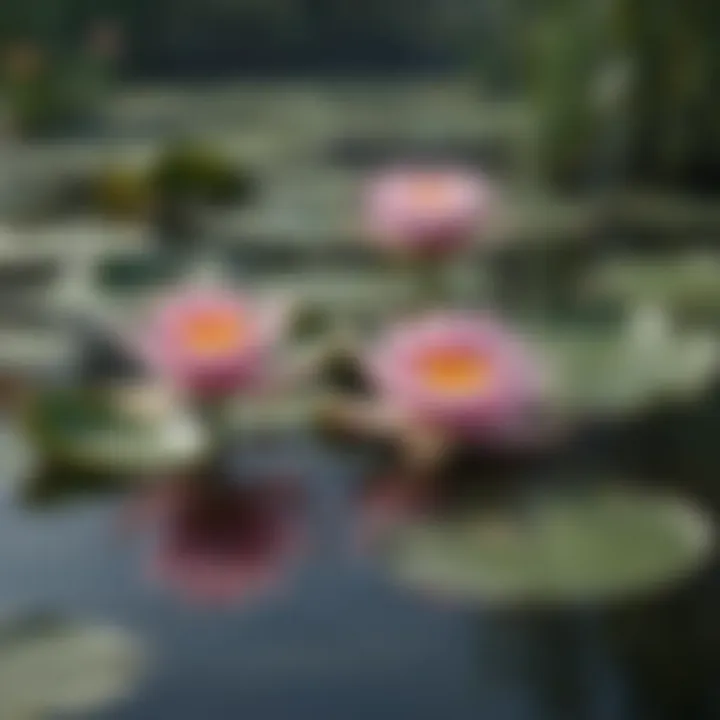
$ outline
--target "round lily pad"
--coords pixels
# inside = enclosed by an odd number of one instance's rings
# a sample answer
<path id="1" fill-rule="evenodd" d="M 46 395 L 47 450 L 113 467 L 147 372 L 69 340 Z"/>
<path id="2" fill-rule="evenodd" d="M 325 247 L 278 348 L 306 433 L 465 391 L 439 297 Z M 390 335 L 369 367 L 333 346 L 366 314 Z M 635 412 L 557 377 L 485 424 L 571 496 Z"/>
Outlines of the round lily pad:
<path id="1" fill-rule="evenodd" d="M 600 602 L 648 592 L 681 580 L 699 568 L 708 556 L 715 533 L 710 520 L 700 509 L 677 497 L 650 492 L 587 488 L 573 492 L 548 491 L 519 508 L 480 509 L 450 518 L 416 519 L 391 529 L 378 548 L 380 559 L 393 578 L 405 586 L 460 600 L 509 604 L 555 604 L 582 601 Z"/>
<path id="2" fill-rule="evenodd" d="M 129 416 L 116 406 L 102 392 L 71 388 L 44 391 L 29 409 L 26 425 L 30 441 L 46 462 L 66 468 L 123 473 L 150 473 L 181 468 L 196 461 L 206 450 L 205 435 L 194 419 L 181 409 L 150 419 L 142 420 Z"/>
<path id="3" fill-rule="evenodd" d="M 145 650 L 137 639 L 117 628 L 92 625 L 50 615 L 23 613 L 5 618 L 0 625 L 0 717 L 47 717 L 56 713 L 89 713 L 125 697 L 133 690 L 148 665 Z"/>

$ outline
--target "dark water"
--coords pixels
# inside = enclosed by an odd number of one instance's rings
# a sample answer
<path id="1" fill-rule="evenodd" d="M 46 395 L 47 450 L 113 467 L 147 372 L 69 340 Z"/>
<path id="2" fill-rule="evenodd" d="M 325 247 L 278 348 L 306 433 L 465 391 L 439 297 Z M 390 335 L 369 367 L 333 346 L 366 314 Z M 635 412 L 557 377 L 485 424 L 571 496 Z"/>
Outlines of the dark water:
<path id="1" fill-rule="evenodd" d="M 476 690 L 470 636 L 474 629 L 468 617 L 439 611 L 387 587 L 341 537 L 348 508 L 344 498 L 352 479 L 350 471 L 314 452 L 301 463 L 312 501 L 312 549 L 286 593 L 237 609 L 217 610 L 194 607 L 149 583 L 144 574 L 142 548 L 118 532 L 119 501 L 105 500 L 73 503 L 61 509 L 30 513 L 21 509 L 10 494 L 5 494 L 0 512 L 0 580 L 6 605 L 62 611 L 120 625 L 138 633 L 154 647 L 155 665 L 134 700 L 92 717 L 125 718 L 251 718 L 336 717 L 357 718 L 411 716 L 433 718 L 445 714 L 456 718 L 473 717 L 485 705 Z"/>
<path id="2" fill-rule="evenodd" d="M 310 534 L 306 556 L 281 594 L 226 609 L 195 607 L 149 581 L 142 542 L 119 531 L 120 499 L 88 499 L 41 511 L 22 508 L 13 492 L 5 492 L 0 510 L 0 584 L 5 605 L 64 612 L 121 626 L 140 635 L 151 645 L 155 662 L 133 698 L 91 717 L 139 720 L 249 717 L 253 719 L 340 717 L 349 720 L 489 718 L 515 720 L 711 720 L 720 716 L 711 678 L 718 665 L 702 652 L 717 644 L 699 640 L 696 620 L 717 614 L 717 591 L 706 585 L 669 601 L 628 608 L 613 616 L 602 608 L 536 614 L 499 613 L 479 608 L 454 609 L 391 586 L 353 543 L 354 495 L 363 472 L 350 459 L 308 440 L 272 454 L 273 467 L 292 470 L 309 494 L 306 516 Z M 653 641 L 671 655 L 677 651 L 677 668 L 655 668 Z M 612 646 L 612 629 L 628 640 L 619 644 L 631 657 L 623 661 Z M 637 642 L 624 628 L 637 630 Z"/>

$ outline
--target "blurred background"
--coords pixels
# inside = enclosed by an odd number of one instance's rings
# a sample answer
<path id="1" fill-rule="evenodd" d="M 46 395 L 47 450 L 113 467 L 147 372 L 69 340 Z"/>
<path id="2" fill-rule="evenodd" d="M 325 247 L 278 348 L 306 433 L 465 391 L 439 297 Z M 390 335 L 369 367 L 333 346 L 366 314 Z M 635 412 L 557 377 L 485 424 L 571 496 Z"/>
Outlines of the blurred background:
<path id="1" fill-rule="evenodd" d="M 0 637 L 0 717 L 192 718 L 395 718 L 464 720 L 482 713 L 492 720 L 711 720 L 720 717 L 718 579 L 713 542 L 702 544 L 702 572 L 692 552 L 682 578 L 633 600 L 609 601 L 588 578 L 582 603 L 560 582 L 541 610 L 516 607 L 513 594 L 446 605 L 454 583 L 441 573 L 430 593 L 383 581 L 372 560 L 354 546 L 355 523 L 366 511 L 366 483 L 387 471 L 374 446 L 340 443 L 295 420 L 308 398 L 287 394 L 269 416 L 250 408 L 239 454 L 264 466 L 269 436 L 273 471 L 297 476 L 302 509 L 242 496 L 243 520 L 213 517 L 212 528 L 235 523 L 251 529 L 237 541 L 257 562 L 274 566 L 286 547 L 273 543 L 289 517 L 305 525 L 308 544 L 294 585 L 268 599 L 242 589 L 243 602 L 200 610 L 156 586 L 195 587 L 193 568 L 178 562 L 187 538 L 207 540 L 208 526 L 182 517 L 179 546 L 162 544 L 168 522 L 152 521 L 149 536 L 161 536 L 159 560 L 125 528 L 126 507 L 142 484 L 43 462 L 60 428 L 85 433 L 69 408 L 47 403 L 29 441 L 15 427 L 23 401 L 82 383 L 112 382 L 133 372 L 89 332 L 95 322 L 132 318 L 162 289 L 209 273 L 262 294 L 292 296 L 300 307 L 296 344 L 336 352 L 351 336 L 371 331 L 412 296 L 411 279 L 364 242 L 360 198 L 368 175 L 398 163 L 455 164 L 490 177 L 498 193 L 499 216 L 452 272 L 448 291 L 456 303 L 497 306 L 564 363 L 565 401 L 573 410 L 572 441 L 542 458 L 504 457 L 472 473 L 567 482 L 619 478 L 682 494 L 713 528 L 720 505 L 720 409 L 714 348 L 720 319 L 720 104 L 715 90 L 720 69 L 720 4 L 632 0 L 111 0 L 3 0 L 0 13 L 0 389 L 3 407 L 0 524 L 0 605 L 8 611 Z M 524 588 L 532 568 L 494 557 L 494 539 L 470 539 L 473 562 L 509 569 Z M 686 542 L 658 536 L 647 541 L 638 568 Z M 604 539 L 617 533 L 613 514 L 586 521 Z M 171 516 L 199 502 L 182 494 L 167 501 Z M 351 382 L 333 365 L 323 377 L 345 389 Z M 614 558 L 634 542 L 618 532 Z"/>

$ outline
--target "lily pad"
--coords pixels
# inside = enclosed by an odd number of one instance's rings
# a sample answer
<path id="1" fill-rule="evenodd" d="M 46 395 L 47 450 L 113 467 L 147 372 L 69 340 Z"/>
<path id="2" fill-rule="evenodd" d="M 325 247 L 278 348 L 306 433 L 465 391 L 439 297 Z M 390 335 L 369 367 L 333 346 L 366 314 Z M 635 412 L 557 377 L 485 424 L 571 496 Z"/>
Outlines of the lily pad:
<path id="1" fill-rule="evenodd" d="M 606 327 L 564 327 L 559 324 L 533 328 L 531 336 L 540 349 L 550 369 L 550 395 L 571 411 L 582 412 L 607 411 L 632 411 L 661 398 L 687 397 L 705 388 L 714 376 L 720 352 L 716 339 L 711 334 L 693 333 L 661 327 L 656 333 L 652 328 L 640 328 L 635 323 Z"/>
<path id="2" fill-rule="evenodd" d="M 708 557 L 715 533 L 710 520 L 702 511 L 679 498 L 648 492 L 585 488 L 572 493 L 548 492 L 521 509 L 480 509 L 455 518 L 416 519 L 393 528 L 378 549 L 383 565 L 398 582 L 413 588 L 462 600 L 509 604 L 553 604 L 584 601 L 606 601 L 644 593 L 680 581 L 699 568 Z"/>
<path id="3" fill-rule="evenodd" d="M 205 436 L 196 421 L 180 407 L 153 419 L 142 420 L 129 416 L 114 405 L 103 393 L 75 388 L 49 389 L 41 393 L 29 410 L 26 422 L 29 439 L 46 462 L 61 467 L 115 473 L 151 473 L 178 469 L 196 461 L 205 451 Z"/>
<path id="4" fill-rule="evenodd" d="M 686 254 L 660 259 L 639 258 L 635 259 L 617 259 L 600 266 L 593 276 L 589 285 L 595 294 L 627 303 L 652 302 L 666 304 L 674 310 L 711 309 L 720 313 L 720 284 L 717 280 L 720 269 L 720 257 L 716 254 Z"/>
<path id="5" fill-rule="evenodd" d="M 117 628 L 87 624 L 50 615 L 22 614 L 4 619 L 0 624 L 0 716 L 9 718 L 28 717 L 53 717 L 58 713 L 86 713 L 123 698 L 133 689 L 147 666 L 146 652 L 136 638 Z"/>

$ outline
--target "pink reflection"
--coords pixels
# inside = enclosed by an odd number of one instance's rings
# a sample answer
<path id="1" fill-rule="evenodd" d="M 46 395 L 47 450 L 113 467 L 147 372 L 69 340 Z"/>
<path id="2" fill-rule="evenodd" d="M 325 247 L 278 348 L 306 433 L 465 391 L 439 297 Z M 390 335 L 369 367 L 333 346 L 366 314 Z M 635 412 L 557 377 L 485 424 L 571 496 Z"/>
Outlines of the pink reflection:
<path id="1" fill-rule="evenodd" d="M 201 603 L 222 604 L 252 599 L 279 588 L 291 565 L 297 560 L 303 541 L 303 534 L 298 510 L 299 490 L 287 481 L 269 480 L 252 487 L 234 485 L 224 479 L 208 477 L 208 482 L 198 482 L 199 478 L 174 484 L 145 498 L 135 509 L 135 519 L 147 528 L 149 520 L 157 531 L 157 539 L 150 565 L 151 577 L 165 587 L 177 592 L 189 600 Z"/>

